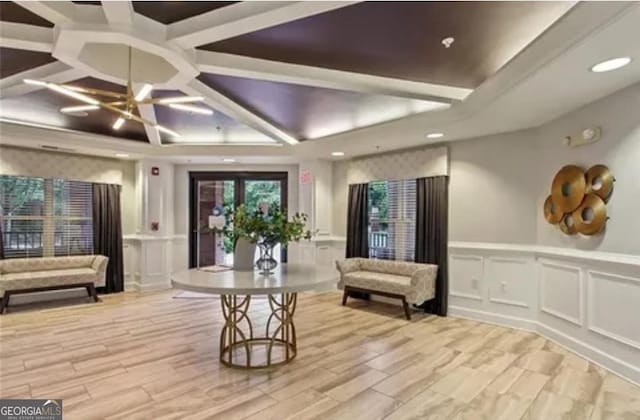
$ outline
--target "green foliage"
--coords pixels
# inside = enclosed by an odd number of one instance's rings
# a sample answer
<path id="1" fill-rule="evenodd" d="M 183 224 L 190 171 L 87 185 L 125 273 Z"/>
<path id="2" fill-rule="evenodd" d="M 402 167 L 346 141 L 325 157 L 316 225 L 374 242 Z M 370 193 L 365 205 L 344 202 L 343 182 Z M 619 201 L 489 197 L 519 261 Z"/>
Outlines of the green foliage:
<path id="1" fill-rule="evenodd" d="M 225 225 L 221 228 L 211 228 L 205 227 L 204 229 L 212 233 L 220 233 L 225 235 L 225 250 L 229 252 L 233 250 L 232 244 L 236 242 L 238 238 L 245 238 L 251 242 L 273 246 L 279 243 L 284 246 L 291 242 L 303 239 L 309 239 L 314 235 L 311 231 L 306 229 L 307 216 L 297 212 L 289 221 L 287 212 L 282 210 L 277 204 L 270 205 L 266 214 L 259 209 L 249 211 L 244 204 L 234 210 L 230 207 L 225 208 Z"/>
<path id="2" fill-rule="evenodd" d="M 369 183 L 368 190 L 369 197 L 368 208 L 370 218 L 373 214 L 372 208 L 376 208 L 379 212 L 372 218 L 383 222 L 378 222 L 378 227 L 384 231 L 388 228 L 386 221 L 388 217 L 388 185 L 386 181 L 377 181 Z"/>

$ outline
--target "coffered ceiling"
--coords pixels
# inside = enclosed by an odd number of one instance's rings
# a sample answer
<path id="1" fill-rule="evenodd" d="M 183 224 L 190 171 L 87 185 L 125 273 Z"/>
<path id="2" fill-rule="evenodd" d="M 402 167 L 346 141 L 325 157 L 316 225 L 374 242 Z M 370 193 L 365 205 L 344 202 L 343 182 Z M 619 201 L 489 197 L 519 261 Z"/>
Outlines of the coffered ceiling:
<path id="1" fill-rule="evenodd" d="M 0 118 L 11 123 L 35 124 L 159 145 L 171 144 L 295 145 L 413 115 L 436 114 L 455 109 L 571 9 L 573 2 L 259 2 L 57 2 L 0 2 Z M 112 129 L 115 116 L 104 110 L 93 111 L 86 116 L 61 114 L 59 109 L 79 102 L 41 87 L 23 84 L 23 79 L 34 79 L 87 87 L 103 85 L 112 90 L 125 89 L 128 49 L 133 48 L 135 58 L 134 83 L 153 83 L 153 97 L 181 94 L 204 97 L 203 105 L 214 110 L 213 115 L 198 115 L 158 106 L 145 107 L 143 117 L 178 132 L 180 136 L 161 135 L 130 120 L 118 131 Z M 448 47 L 442 41 L 449 36 L 455 39 Z"/>

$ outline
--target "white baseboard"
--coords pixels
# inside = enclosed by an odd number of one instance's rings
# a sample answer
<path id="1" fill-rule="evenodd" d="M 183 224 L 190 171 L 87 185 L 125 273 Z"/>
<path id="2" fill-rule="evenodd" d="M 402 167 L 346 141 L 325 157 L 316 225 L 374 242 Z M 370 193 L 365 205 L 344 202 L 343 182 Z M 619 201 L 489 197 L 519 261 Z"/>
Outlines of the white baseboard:
<path id="1" fill-rule="evenodd" d="M 482 311 L 454 306 L 448 306 L 448 315 L 452 316 L 485 322 L 493 324 L 525 330 L 533 332 L 537 332 L 537 322 L 517 317 L 509 316 L 501 314 Z"/>

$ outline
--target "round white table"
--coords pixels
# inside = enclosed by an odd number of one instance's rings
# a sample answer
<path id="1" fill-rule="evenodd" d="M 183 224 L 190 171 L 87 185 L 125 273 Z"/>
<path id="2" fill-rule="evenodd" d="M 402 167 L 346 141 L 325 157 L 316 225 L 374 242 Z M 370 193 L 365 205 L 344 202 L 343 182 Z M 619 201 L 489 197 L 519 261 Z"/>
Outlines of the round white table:
<path id="1" fill-rule="evenodd" d="M 297 353 L 296 332 L 293 318 L 297 302 L 297 293 L 302 291 L 325 290 L 336 286 L 339 275 L 335 268 L 297 264 L 279 264 L 270 275 L 265 275 L 258 271 L 237 271 L 231 270 L 216 272 L 193 269 L 174 273 L 171 277 L 173 288 L 196 292 L 220 295 L 222 312 L 225 322 L 220 335 L 220 360 L 225 366 L 249 369 L 269 368 L 287 363 L 294 359 Z M 267 320 L 265 336 L 254 336 L 253 326 L 248 313 L 251 299 L 255 295 L 267 295 L 271 312 Z M 257 364 L 252 356 L 253 348 L 257 345 L 266 346 L 266 361 Z M 280 357 L 274 357 L 273 353 L 274 347 L 282 347 Z"/>

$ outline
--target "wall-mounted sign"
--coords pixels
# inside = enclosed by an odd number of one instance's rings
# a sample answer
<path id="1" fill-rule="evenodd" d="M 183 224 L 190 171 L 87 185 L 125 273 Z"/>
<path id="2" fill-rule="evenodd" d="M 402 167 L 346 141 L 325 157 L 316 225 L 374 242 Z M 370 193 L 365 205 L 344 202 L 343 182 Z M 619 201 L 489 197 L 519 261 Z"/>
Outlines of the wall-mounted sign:
<path id="1" fill-rule="evenodd" d="M 308 170 L 305 170 L 301 172 L 299 176 L 299 183 L 303 185 L 306 184 L 310 184 L 312 181 L 312 172 Z"/>

